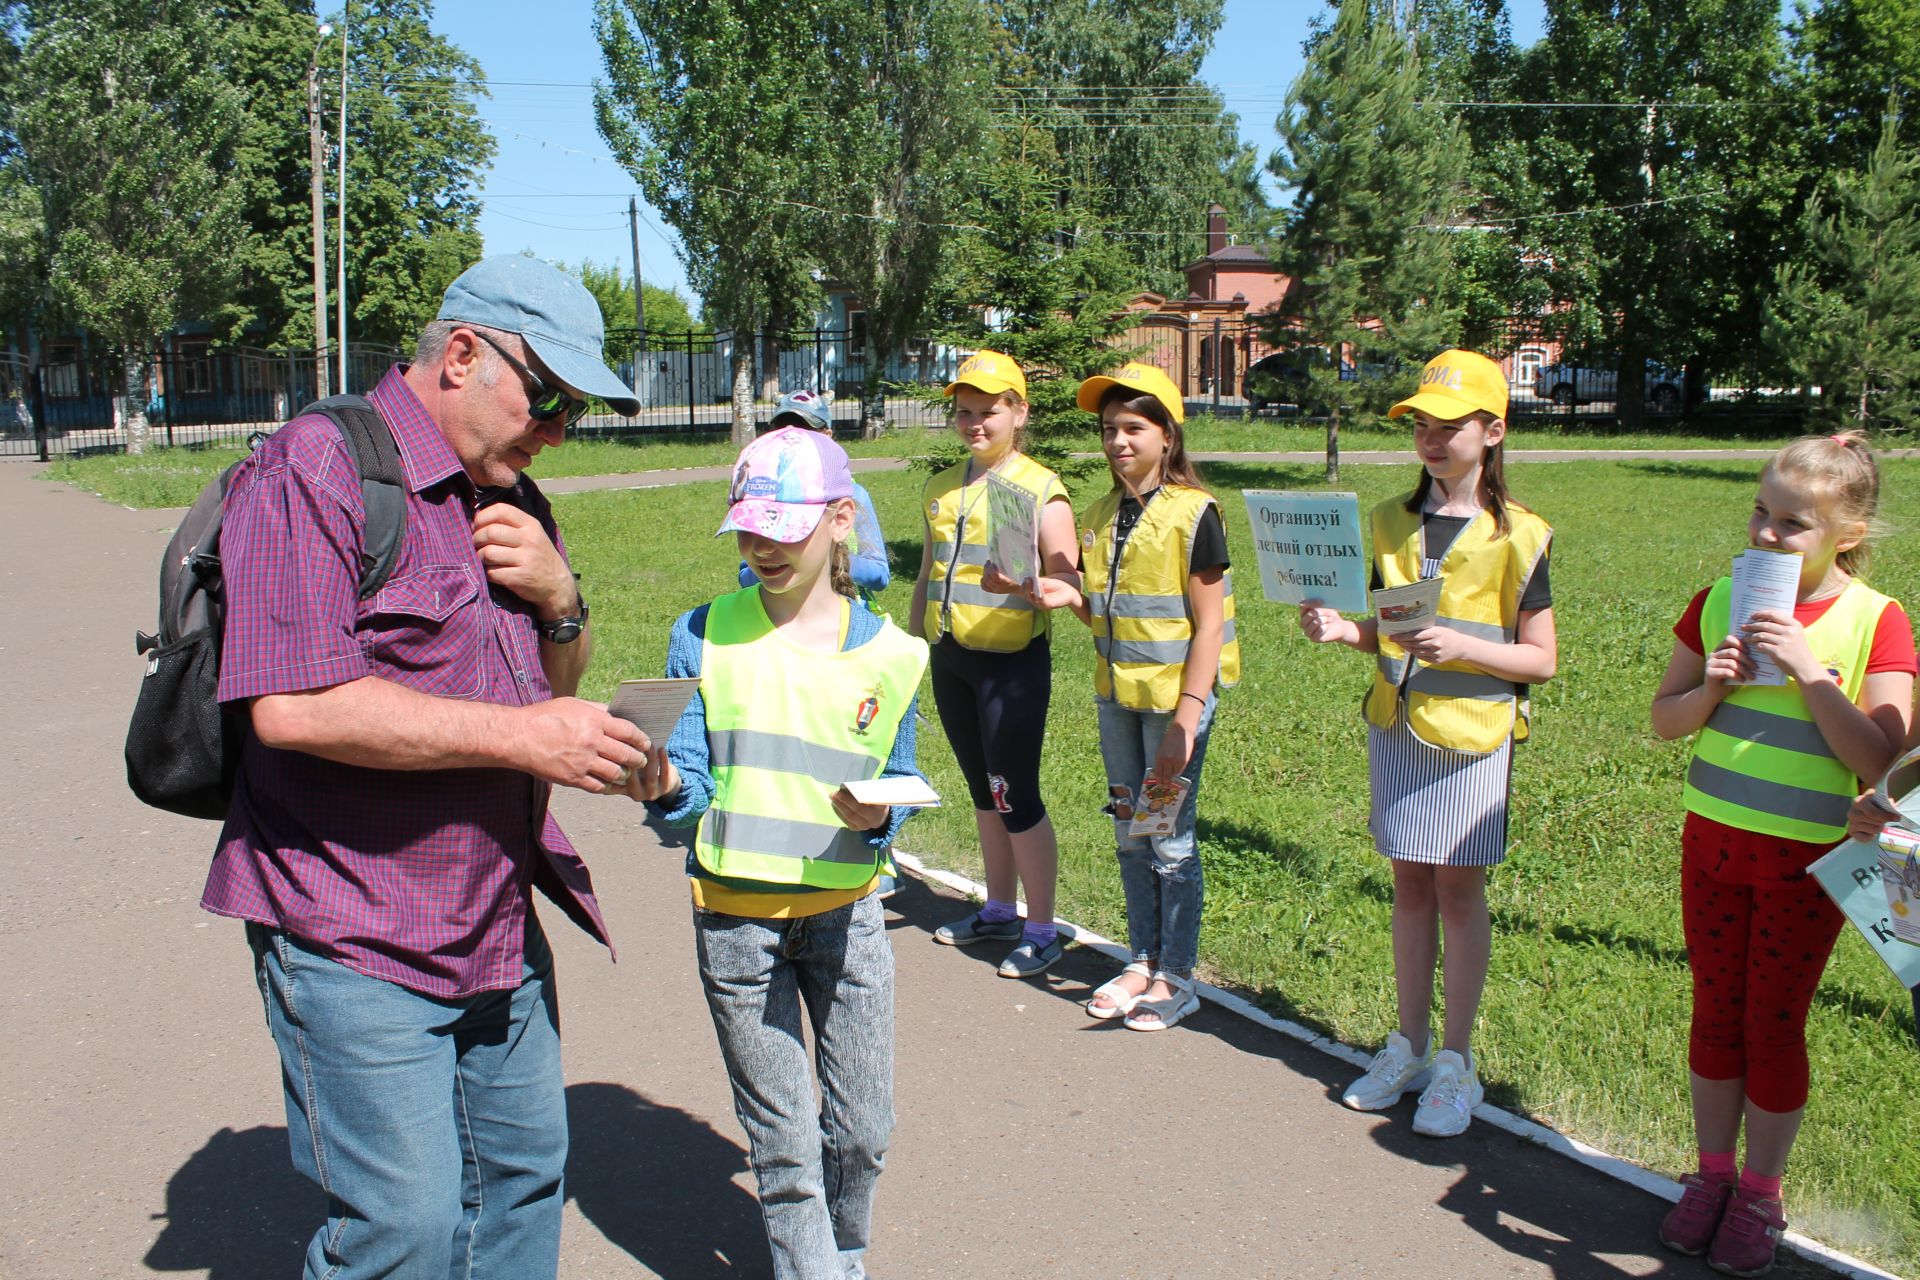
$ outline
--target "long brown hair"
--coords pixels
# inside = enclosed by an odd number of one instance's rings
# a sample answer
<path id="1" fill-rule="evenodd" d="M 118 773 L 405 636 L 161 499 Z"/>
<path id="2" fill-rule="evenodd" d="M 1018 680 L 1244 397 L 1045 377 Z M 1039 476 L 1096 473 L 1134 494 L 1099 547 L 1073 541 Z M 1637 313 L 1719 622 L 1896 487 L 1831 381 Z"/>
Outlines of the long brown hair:
<path id="1" fill-rule="evenodd" d="M 1504 475 L 1504 435 L 1501 441 L 1486 447 L 1483 453 L 1480 488 L 1484 495 L 1486 508 L 1492 516 L 1496 527 L 1496 538 L 1503 538 L 1511 534 L 1511 521 L 1508 514 L 1508 505 L 1512 500 Z M 1404 509 L 1410 513 L 1419 514 L 1431 492 L 1433 480 L 1423 466 L 1414 490 L 1404 505 Z M 1502 420 L 1493 415 L 1483 413 L 1474 415 L 1487 423 Z"/>
<path id="2" fill-rule="evenodd" d="M 1196 465 L 1187 457 L 1181 424 L 1174 420 L 1169 410 L 1157 397 L 1149 394 L 1136 394 L 1128 387 L 1115 385 L 1108 388 L 1099 400 L 1099 415 L 1103 423 L 1106 411 L 1115 406 L 1149 420 L 1161 428 L 1167 439 L 1167 450 L 1162 460 L 1162 483 L 1178 485 L 1211 493 L 1202 480 Z"/>

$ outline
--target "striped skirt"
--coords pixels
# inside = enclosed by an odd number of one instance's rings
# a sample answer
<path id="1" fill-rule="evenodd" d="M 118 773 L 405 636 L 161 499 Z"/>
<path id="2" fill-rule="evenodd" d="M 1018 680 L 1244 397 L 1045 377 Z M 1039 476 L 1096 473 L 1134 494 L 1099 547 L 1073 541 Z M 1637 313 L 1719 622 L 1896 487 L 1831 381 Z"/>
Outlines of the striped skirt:
<path id="1" fill-rule="evenodd" d="M 1389 858 L 1433 865 L 1466 867 L 1499 865 L 1506 856 L 1512 744 L 1511 737 L 1490 755 L 1470 755 L 1430 745 L 1415 738 L 1406 722 L 1403 709 L 1391 730 L 1368 726 L 1371 805 L 1369 824 L 1378 852 Z"/>

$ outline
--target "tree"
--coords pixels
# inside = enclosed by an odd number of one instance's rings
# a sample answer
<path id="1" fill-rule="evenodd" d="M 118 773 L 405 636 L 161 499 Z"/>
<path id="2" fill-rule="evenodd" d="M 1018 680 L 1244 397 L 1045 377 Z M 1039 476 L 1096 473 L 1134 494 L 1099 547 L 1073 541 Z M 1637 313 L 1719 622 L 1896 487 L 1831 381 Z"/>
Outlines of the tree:
<path id="1" fill-rule="evenodd" d="M 1277 127 L 1282 142 L 1270 161 L 1272 172 L 1295 193 L 1269 257 L 1292 282 L 1276 311 L 1269 337 L 1278 345 L 1315 347 L 1327 355 L 1311 369 L 1311 395 L 1328 408 L 1327 478 L 1337 481 L 1341 417 L 1364 407 L 1381 409 L 1397 388 L 1394 380 L 1375 376 L 1342 377 L 1344 361 L 1359 376 L 1369 367 L 1418 364 L 1458 339 L 1458 316 L 1453 306 L 1453 237 L 1446 231 L 1461 200 L 1463 139 L 1451 116 L 1420 106 L 1424 85 L 1416 43 L 1384 0 L 1341 0 L 1332 24 L 1309 44 L 1307 62 L 1291 87 Z"/>
<path id="2" fill-rule="evenodd" d="M 1617 354 L 1619 415 L 1630 426 L 1643 414 L 1648 360 L 1686 368 L 1695 387 L 1711 371 L 1749 366 L 1761 307 L 1786 244 L 1800 164 L 1791 113 L 1778 104 L 1788 96 L 1776 0 L 1558 0 L 1549 9 L 1547 34 L 1524 60 L 1519 88 L 1526 100 L 1615 104 L 1608 107 L 1521 113 L 1523 140 L 1551 215 L 1528 223 L 1527 231 L 1548 270 L 1562 333 L 1573 346 Z"/>
<path id="3" fill-rule="evenodd" d="M 27 318 L 43 292 L 45 276 L 45 231 L 37 192 L 31 186 L 18 148 L 13 119 L 21 93 L 19 66 L 21 51 L 17 36 L 24 18 L 22 6 L 11 0 L 0 0 L 0 327 Z"/>
<path id="4" fill-rule="evenodd" d="M 1095 229 L 1093 214 L 1075 206 L 1055 149 L 1054 135 L 1044 127 L 1000 124 L 992 132 L 962 213 L 974 229 L 959 239 L 946 292 L 948 311 L 936 336 L 963 346 L 998 350 L 1017 360 L 1028 373 L 1029 451 L 1055 470 L 1070 469 L 1071 439 L 1084 433 L 1086 420 L 1075 404 L 1076 386 L 1086 377 L 1112 369 L 1129 356 L 1111 343 L 1130 323 L 1125 303 L 1135 288 L 1137 268 L 1129 253 Z"/>
<path id="5" fill-rule="evenodd" d="M 595 0 L 595 33 L 602 47 L 605 78 L 594 87 L 598 131 L 652 205 L 680 235 L 682 262 L 710 320 L 732 332 L 733 440 L 743 446 L 753 433 L 752 351 L 748 337 L 782 314 L 792 315 L 812 285 L 806 237 L 816 185 L 809 175 L 810 142 L 819 100 L 810 90 L 825 56 L 811 23 L 812 9 L 775 0 Z M 766 94 L 750 91 L 755 84 L 772 87 Z"/>
<path id="6" fill-rule="evenodd" d="M 476 100 L 486 93 L 484 74 L 475 59 L 430 30 L 431 0 L 361 0 L 349 7 L 347 282 L 352 340 L 407 347 L 436 313 L 447 285 L 482 255 L 477 182 L 496 152 L 496 143 L 479 114 Z"/>
<path id="7" fill-rule="evenodd" d="M 1829 416 L 1849 426 L 1913 425 L 1920 402 L 1920 160 L 1900 145 L 1898 101 L 1890 97 L 1885 109 L 1880 138 L 1864 171 L 1830 177 L 1825 195 L 1815 197 L 1804 217 L 1805 250 L 1777 269 L 1777 292 L 1766 308 L 1766 337 L 1799 383 L 1819 386 Z"/>
<path id="8" fill-rule="evenodd" d="M 825 208 L 814 220 L 814 242 L 829 277 L 852 290 L 866 308 L 862 434 L 872 439 L 886 429 L 885 363 L 924 320 L 951 231 L 947 225 L 956 192 L 968 183 L 981 123 L 979 105 L 986 70 L 975 34 L 985 17 L 972 0 L 818 0 L 809 10 L 816 24 L 811 47 L 833 51 L 813 77 L 787 89 L 808 99 L 814 200 Z"/>
<path id="9" fill-rule="evenodd" d="M 1920 100 L 1920 0 L 1822 0 L 1816 5 L 1800 4 L 1789 34 L 1800 89 L 1806 96 L 1815 155 L 1823 168 L 1851 171 L 1865 168 L 1879 138 L 1883 106 L 1890 94 L 1907 101 Z"/>
<path id="10" fill-rule="evenodd" d="M 46 225 L 50 299 L 121 355 L 124 379 L 117 407 L 129 452 L 143 452 L 153 343 L 186 316 L 209 313 L 229 293 L 246 235 L 240 215 L 245 195 L 232 158 L 244 122 L 242 97 L 222 72 L 223 30 L 204 8 L 149 0 L 40 0 L 29 15 L 13 127 L 26 177 L 39 194 Z"/>
<path id="11" fill-rule="evenodd" d="M 617 264 L 601 265 L 588 258 L 576 268 L 558 265 L 578 278 L 599 303 L 604 326 L 610 330 L 634 328 L 636 319 L 632 278 L 623 273 Z M 696 328 L 687 300 L 677 291 L 642 282 L 646 327 L 649 333 L 685 334 Z"/>
<path id="12" fill-rule="evenodd" d="M 1066 5 L 1044 0 L 989 0 L 988 6 L 1002 34 L 993 61 L 995 117 L 1010 128 L 1047 127 L 1054 133 L 1059 164 L 1074 201 L 1099 226 L 1121 233 L 1114 240 L 1136 265 L 1136 286 L 1172 295 L 1185 291 L 1184 265 L 1205 252 L 1202 211 L 1216 201 L 1228 210 L 1230 228 L 1254 240 L 1266 232 L 1267 206 L 1256 175 L 1257 157 L 1238 140 L 1238 124 L 1215 90 L 1200 80 L 1201 66 L 1222 23 L 1223 0 L 1086 0 Z"/>

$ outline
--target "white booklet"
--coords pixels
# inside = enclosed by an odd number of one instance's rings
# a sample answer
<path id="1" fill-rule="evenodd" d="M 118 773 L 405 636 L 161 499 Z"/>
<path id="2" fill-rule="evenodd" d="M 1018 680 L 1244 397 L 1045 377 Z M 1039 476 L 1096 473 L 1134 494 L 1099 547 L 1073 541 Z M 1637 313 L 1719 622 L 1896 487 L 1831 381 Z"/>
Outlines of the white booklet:
<path id="1" fill-rule="evenodd" d="M 1737 636 L 1757 611 L 1768 610 L 1793 616 L 1803 560 L 1800 553 L 1749 548 L 1734 557 L 1732 568 L 1731 605 L 1731 631 Z M 1777 686 L 1786 684 L 1786 676 L 1772 659 L 1750 650 L 1755 670 L 1754 678 L 1744 683 L 1757 686 Z"/>
<path id="2" fill-rule="evenodd" d="M 844 784 L 848 792 L 860 803 L 904 807 L 938 807 L 941 802 L 940 797 L 924 779 L 914 775 L 899 775 L 851 781 Z"/>
<path id="3" fill-rule="evenodd" d="M 1003 478 L 997 472 L 988 472 L 986 477 L 991 535 L 990 558 L 1003 574 L 1017 584 L 1039 576 L 1037 541 L 1038 510 L 1034 495 L 1024 488 Z"/>
<path id="4" fill-rule="evenodd" d="M 1434 624 L 1437 617 L 1437 606 L 1444 581 L 1444 577 L 1436 577 L 1398 587 L 1378 589 L 1372 592 L 1372 596 L 1379 634 L 1387 636 L 1417 632 Z"/>
<path id="5" fill-rule="evenodd" d="M 608 713 L 638 726 L 652 743 L 664 745 L 701 682 L 698 677 L 622 680 L 608 706 Z"/>

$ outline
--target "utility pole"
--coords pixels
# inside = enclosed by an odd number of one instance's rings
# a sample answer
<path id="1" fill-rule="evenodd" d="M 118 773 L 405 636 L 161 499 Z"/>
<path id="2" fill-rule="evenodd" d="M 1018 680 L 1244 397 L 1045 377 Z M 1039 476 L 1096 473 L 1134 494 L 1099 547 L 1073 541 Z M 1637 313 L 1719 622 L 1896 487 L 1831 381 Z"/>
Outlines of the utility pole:
<path id="1" fill-rule="evenodd" d="M 632 366 L 632 388 L 637 398 L 641 395 L 641 359 L 646 347 L 645 336 L 645 321 L 639 246 L 637 200 L 630 195 L 629 206 L 630 234 L 633 262 L 633 276 L 635 299 L 636 338 Z"/>
<path id="2" fill-rule="evenodd" d="M 325 263 L 326 247 L 324 224 L 325 151 L 320 108 L 318 70 L 319 42 L 332 32 L 330 25 L 322 22 L 317 30 L 318 37 L 308 71 L 308 107 L 311 183 L 312 258 L 316 395 L 322 399 L 328 397 L 330 380 Z"/>
<path id="3" fill-rule="evenodd" d="M 338 149 L 337 242 L 338 246 L 336 272 L 337 298 L 337 331 L 339 346 L 339 367 L 338 390 L 342 395 L 350 391 L 347 313 L 347 277 L 345 256 L 347 224 L 346 186 L 348 161 L 347 110 L 349 24 L 351 0 L 346 0 L 342 11 Z"/>

